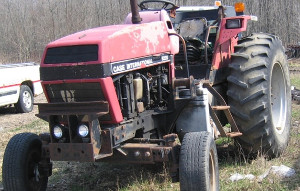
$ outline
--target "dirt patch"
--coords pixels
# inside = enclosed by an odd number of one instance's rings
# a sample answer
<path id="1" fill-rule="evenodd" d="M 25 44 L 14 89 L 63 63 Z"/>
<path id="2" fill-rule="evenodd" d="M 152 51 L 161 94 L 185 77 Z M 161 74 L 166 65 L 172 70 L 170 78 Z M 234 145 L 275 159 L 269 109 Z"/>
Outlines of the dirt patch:
<path id="1" fill-rule="evenodd" d="M 12 106 L 8 107 L 0 108 L 0 132 L 4 131 L 8 131 L 8 130 L 17 128 L 24 125 L 28 124 L 38 119 L 38 118 L 34 115 L 38 113 L 38 109 L 36 105 L 34 105 L 33 111 L 29 113 L 17 113 L 14 107 Z M 37 103 L 45 103 L 46 101 L 44 94 L 40 94 L 40 95 L 34 98 L 34 102 Z"/>

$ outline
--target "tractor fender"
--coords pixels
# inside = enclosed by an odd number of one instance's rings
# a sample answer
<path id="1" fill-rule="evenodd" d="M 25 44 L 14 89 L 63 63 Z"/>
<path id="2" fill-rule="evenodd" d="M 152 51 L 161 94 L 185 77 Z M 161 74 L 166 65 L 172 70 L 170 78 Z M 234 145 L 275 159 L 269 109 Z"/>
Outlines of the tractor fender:
<path id="1" fill-rule="evenodd" d="M 210 123 L 209 104 L 209 93 L 207 89 L 201 87 L 199 92 L 198 90 L 197 95 L 197 96 L 186 105 L 181 113 L 178 118 L 176 124 L 176 131 L 182 133 L 194 132 L 207 131 L 213 134 L 213 130 Z"/>

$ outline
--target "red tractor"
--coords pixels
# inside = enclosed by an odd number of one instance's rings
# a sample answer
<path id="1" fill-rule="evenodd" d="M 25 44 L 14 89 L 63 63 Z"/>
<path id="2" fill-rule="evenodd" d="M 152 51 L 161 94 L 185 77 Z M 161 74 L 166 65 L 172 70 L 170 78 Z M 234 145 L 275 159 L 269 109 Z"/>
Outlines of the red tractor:
<path id="1" fill-rule="evenodd" d="M 140 12 L 136 0 L 130 0 L 132 12 L 127 17 L 124 24 L 100 27 L 76 33 L 57 40 L 47 45 L 41 63 L 41 74 L 42 84 L 48 103 L 38 104 L 39 112 L 37 116 L 49 122 L 49 132 L 38 135 L 27 133 L 15 135 L 7 145 L 3 162 L 3 177 L 4 189 L 12 191 L 27 190 L 34 191 L 46 189 L 48 178 L 52 172 L 52 161 L 67 161 L 96 162 L 101 161 L 151 164 L 164 162 L 170 165 L 170 174 L 174 181 L 180 181 L 180 190 L 219 190 L 218 165 L 217 153 L 214 139 L 218 137 L 234 137 L 236 141 L 248 153 L 262 152 L 271 157 L 278 156 L 287 146 L 290 128 L 291 105 L 289 71 L 284 49 L 279 38 L 274 35 L 259 33 L 242 38 L 241 32 L 247 30 L 247 22 L 258 18 L 243 14 L 245 4 L 237 3 L 235 7 L 227 6 L 179 7 L 169 1 L 159 0 L 144 1 L 139 4 Z M 222 129 L 226 124 L 230 124 L 231 132 Z"/>

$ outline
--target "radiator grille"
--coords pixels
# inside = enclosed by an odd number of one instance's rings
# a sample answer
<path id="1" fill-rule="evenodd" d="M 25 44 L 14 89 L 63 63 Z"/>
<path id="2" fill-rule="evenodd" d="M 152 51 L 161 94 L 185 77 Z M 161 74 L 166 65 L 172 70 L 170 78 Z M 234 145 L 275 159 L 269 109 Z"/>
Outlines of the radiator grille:
<path id="1" fill-rule="evenodd" d="M 78 45 L 74 46 L 70 46 L 60 47 L 48 48 L 47 51 L 44 62 L 45 64 L 49 64 L 70 63 L 77 63 L 82 62 L 97 61 L 98 59 L 98 45 Z"/>
<path id="2" fill-rule="evenodd" d="M 65 83 L 61 84 L 47 84 L 45 87 L 49 98 L 51 103 L 68 102 L 74 102 L 95 101 L 106 101 L 99 83 Z"/>

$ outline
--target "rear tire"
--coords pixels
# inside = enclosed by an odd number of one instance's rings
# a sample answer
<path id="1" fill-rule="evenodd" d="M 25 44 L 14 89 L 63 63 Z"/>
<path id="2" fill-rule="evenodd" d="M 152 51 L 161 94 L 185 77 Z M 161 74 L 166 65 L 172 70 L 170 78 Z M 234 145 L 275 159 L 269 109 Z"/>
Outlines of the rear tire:
<path id="1" fill-rule="evenodd" d="M 39 163 L 41 160 L 41 149 L 42 143 L 40 139 L 37 135 L 30 133 L 22 133 L 16 135 L 12 137 L 7 146 L 4 154 L 3 163 L 3 168 L 2 173 L 4 190 L 11 191 L 21 191 L 19 190 L 28 191 L 45 191 L 47 187 L 48 180 L 48 176 L 42 176 L 39 170 Z"/>
<path id="2" fill-rule="evenodd" d="M 19 98 L 18 102 L 15 105 L 15 109 L 16 107 L 17 112 L 23 113 L 27 113 L 32 111 L 33 109 L 33 103 L 34 101 L 33 94 L 30 88 L 26 85 L 21 85 L 20 89 Z"/>
<path id="3" fill-rule="evenodd" d="M 219 191 L 219 175 L 217 153 L 215 143 L 211 133 L 207 132 L 193 132 L 191 133 L 186 133 L 184 137 L 182 142 L 180 155 L 179 162 L 179 170 L 180 190 L 185 191 L 205 190 L 214 191 Z"/>
<path id="4" fill-rule="evenodd" d="M 284 49 L 280 40 L 275 36 L 267 34 L 260 33 L 253 34 L 240 40 L 238 45 L 235 48 L 235 52 L 232 56 L 231 75 L 227 78 L 228 82 L 228 102 L 235 120 L 243 135 L 235 140 L 249 153 L 259 153 L 266 154 L 270 157 L 275 157 L 281 154 L 286 147 L 289 139 L 291 114 L 291 92 L 288 66 Z"/>

